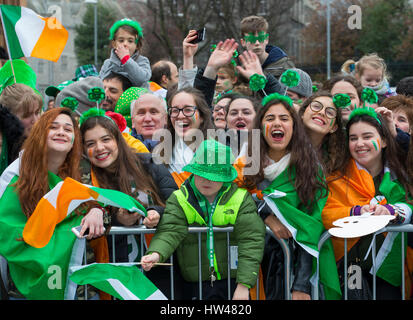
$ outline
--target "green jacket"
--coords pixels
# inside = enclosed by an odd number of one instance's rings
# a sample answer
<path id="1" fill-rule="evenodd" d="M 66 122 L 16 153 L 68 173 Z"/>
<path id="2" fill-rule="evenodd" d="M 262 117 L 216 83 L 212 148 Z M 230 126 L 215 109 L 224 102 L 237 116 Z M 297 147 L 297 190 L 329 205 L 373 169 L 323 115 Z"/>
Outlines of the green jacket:
<path id="1" fill-rule="evenodd" d="M 169 258 L 175 250 L 182 275 L 186 281 L 198 282 L 198 233 L 188 233 L 188 227 L 206 226 L 197 223 L 198 219 L 189 225 L 185 212 L 178 200 L 176 190 L 167 201 L 165 210 L 154 237 L 151 241 L 148 252 L 159 252 L 162 262 Z M 231 277 L 236 278 L 236 282 L 252 287 L 256 284 L 259 266 L 263 256 L 265 229 L 264 223 L 257 213 L 257 208 L 253 199 L 250 194 L 246 192 L 240 205 L 234 224 L 219 225 L 225 227 L 233 226 L 234 230 L 230 235 L 230 246 L 238 246 L 238 268 L 231 271 Z M 218 268 L 222 279 L 226 279 L 228 275 L 227 237 L 226 233 L 220 233 L 214 232 L 214 245 Z M 201 240 L 202 276 L 203 281 L 209 280 L 210 273 L 206 245 L 206 233 L 202 233 Z M 186 198 L 188 203 L 204 218 L 203 214 L 188 180 L 180 188 Z M 227 191 L 225 191 L 217 205 L 225 206 L 238 189 L 237 185 L 233 183 Z M 216 209 L 212 221 L 222 220 L 215 218 Z M 231 210 L 227 210 L 229 215 Z"/>

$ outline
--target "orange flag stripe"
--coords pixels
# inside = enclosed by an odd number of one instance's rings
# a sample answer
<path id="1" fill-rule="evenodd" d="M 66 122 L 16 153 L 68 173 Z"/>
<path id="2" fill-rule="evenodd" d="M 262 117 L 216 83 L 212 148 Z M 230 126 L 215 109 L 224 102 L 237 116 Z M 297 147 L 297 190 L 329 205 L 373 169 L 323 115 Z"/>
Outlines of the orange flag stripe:
<path id="1" fill-rule="evenodd" d="M 55 17 L 47 18 L 42 17 L 38 17 L 45 21 L 45 26 L 37 42 L 32 51 L 31 56 L 36 57 L 41 59 L 45 59 L 57 62 L 66 45 L 69 36 L 68 32 L 58 21 Z"/>

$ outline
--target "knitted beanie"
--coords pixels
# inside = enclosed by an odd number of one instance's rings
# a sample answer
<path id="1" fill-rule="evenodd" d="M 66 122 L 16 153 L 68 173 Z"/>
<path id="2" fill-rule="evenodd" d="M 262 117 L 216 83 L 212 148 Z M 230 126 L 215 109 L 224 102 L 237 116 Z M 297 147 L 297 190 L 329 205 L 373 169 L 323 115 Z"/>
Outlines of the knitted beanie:
<path id="1" fill-rule="evenodd" d="M 301 96 L 306 97 L 306 98 L 312 95 L 312 81 L 310 76 L 304 71 L 300 69 L 296 68 L 293 68 L 289 70 L 291 70 L 295 71 L 299 74 L 300 78 L 300 80 L 297 86 L 295 87 L 290 87 L 289 86 L 288 91 L 294 92 Z"/>
<path id="2" fill-rule="evenodd" d="M 67 97 L 72 97 L 76 99 L 79 104 L 77 110 L 81 113 L 85 112 L 92 107 L 96 107 L 96 103 L 88 99 L 88 91 L 92 88 L 97 87 L 104 88 L 102 80 L 98 77 L 93 76 L 89 76 L 73 83 L 64 88 L 64 89 L 57 94 L 55 105 L 60 107 L 61 101 Z"/>

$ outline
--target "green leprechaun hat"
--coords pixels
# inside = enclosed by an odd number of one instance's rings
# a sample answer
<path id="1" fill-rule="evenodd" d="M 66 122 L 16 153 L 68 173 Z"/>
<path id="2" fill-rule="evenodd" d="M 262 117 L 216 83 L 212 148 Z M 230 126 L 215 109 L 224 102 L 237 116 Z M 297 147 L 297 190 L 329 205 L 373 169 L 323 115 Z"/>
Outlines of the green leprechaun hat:
<path id="1" fill-rule="evenodd" d="M 9 59 L 0 70 L 0 95 L 4 88 L 15 83 L 21 83 L 26 85 L 32 88 L 36 93 L 40 94 L 36 88 L 36 84 L 37 78 L 36 74 L 30 66 L 24 61 L 20 59 L 16 59 L 11 62 Z"/>
<path id="2" fill-rule="evenodd" d="M 237 172 L 232 164 L 234 161 L 234 157 L 230 148 L 214 140 L 204 140 L 198 148 L 193 158 L 189 164 L 183 167 L 183 171 L 189 172 L 202 177 L 208 180 L 219 182 L 232 182 L 237 176 Z"/>

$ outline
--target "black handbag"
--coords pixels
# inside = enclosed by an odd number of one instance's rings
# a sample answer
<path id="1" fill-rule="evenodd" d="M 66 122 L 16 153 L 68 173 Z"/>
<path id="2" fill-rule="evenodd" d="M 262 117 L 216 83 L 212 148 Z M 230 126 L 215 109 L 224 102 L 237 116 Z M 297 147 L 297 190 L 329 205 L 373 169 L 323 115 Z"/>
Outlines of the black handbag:
<path id="1" fill-rule="evenodd" d="M 368 236 L 361 237 L 357 243 L 347 252 L 347 300 L 372 300 L 373 298 L 371 283 L 372 276 L 369 273 L 372 267 L 372 256 L 370 252 L 366 260 L 364 260 L 373 238 L 373 235 L 366 235 Z M 345 300 L 344 289 L 344 256 L 337 264 L 339 279 L 343 297 Z M 380 247 L 384 239 L 383 234 L 376 235 L 376 247 Z M 355 278 L 357 282 L 350 282 Z M 359 275 L 361 279 L 357 278 Z"/>

